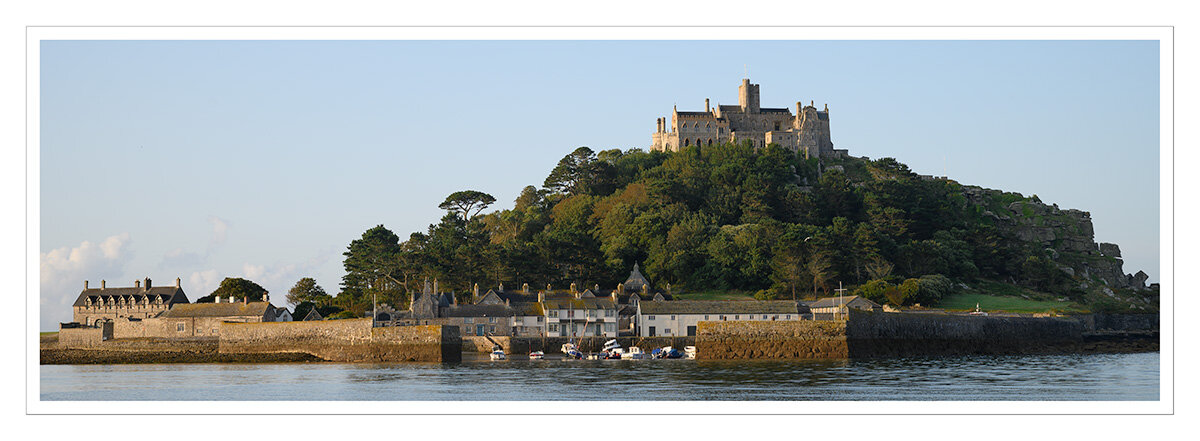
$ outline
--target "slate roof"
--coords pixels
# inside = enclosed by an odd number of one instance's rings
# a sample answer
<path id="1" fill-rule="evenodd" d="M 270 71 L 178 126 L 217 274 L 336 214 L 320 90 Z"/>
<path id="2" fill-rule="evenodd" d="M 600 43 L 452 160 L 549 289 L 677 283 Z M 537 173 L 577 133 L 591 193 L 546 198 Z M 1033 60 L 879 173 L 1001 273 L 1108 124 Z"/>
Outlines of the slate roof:
<path id="1" fill-rule="evenodd" d="M 822 298 L 809 304 L 809 308 L 822 308 L 835 307 L 839 305 L 839 297 L 829 297 L 827 298 Z M 848 305 L 853 301 L 857 299 L 861 299 L 861 301 L 869 302 L 874 307 L 881 307 L 880 305 L 868 299 L 855 295 L 850 296 L 843 296 L 840 305 Z"/>
<path id="2" fill-rule="evenodd" d="M 268 302 L 249 302 L 247 303 L 202 303 L 173 305 L 169 310 L 163 312 L 160 317 L 178 318 L 185 317 L 264 317 L 273 306 Z"/>
<path id="3" fill-rule="evenodd" d="M 760 113 L 786 113 L 790 114 L 791 113 L 790 109 L 786 108 L 760 108 Z"/>
<path id="4" fill-rule="evenodd" d="M 140 287 L 108 288 L 102 289 L 96 288 L 83 290 L 74 302 L 73 306 L 87 306 L 86 299 L 91 297 L 93 302 L 98 302 L 101 298 L 113 297 L 132 296 L 135 301 L 139 301 L 148 294 L 154 302 L 154 296 L 163 295 L 163 304 L 180 303 L 189 303 L 189 301 L 181 288 L 173 286 L 165 286 L 163 287 L 152 287 L 148 290 Z"/>
<path id="5" fill-rule="evenodd" d="M 627 291 L 632 290 L 640 290 L 643 285 L 650 286 L 649 281 L 640 273 L 639 266 L 636 262 L 628 279 L 623 284 L 623 285 Z"/>
<path id="6" fill-rule="evenodd" d="M 441 307 L 439 313 L 439 317 L 510 317 L 514 316 L 516 311 L 507 305 L 477 304 L 472 305 L 460 305 L 449 307 Z"/>
<path id="7" fill-rule="evenodd" d="M 616 306 L 610 297 L 593 297 L 589 298 L 576 299 L 572 298 L 568 299 L 547 299 L 544 303 L 545 309 L 615 309 Z"/>
<path id="8" fill-rule="evenodd" d="M 676 301 L 652 302 L 642 302 L 640 306 L 643 314 L 799 314 L 797 303 L 790 301 L 696 301 L 678 300 Z"/>
<path id="9" fill-rule="evenodd" d="M 677 116 L 698 117 L 706 117 L 713 118 L 713 116 L 710 112 L 698 111 L 677 111 Z"/>

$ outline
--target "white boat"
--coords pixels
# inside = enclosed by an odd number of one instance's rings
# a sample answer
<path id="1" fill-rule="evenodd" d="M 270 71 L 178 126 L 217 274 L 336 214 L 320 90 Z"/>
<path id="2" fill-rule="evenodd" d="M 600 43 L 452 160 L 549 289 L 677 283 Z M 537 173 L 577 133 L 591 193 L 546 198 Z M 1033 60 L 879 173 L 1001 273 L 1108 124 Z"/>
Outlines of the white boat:
<path id="1" fill-rule="evenodd" d="M 628 359 L 639 360 L 649 358 L 646 353 L 642 351 L 639 347 L 633 346 L 628 349 L 628 351 L 624 351 L 621 355 L 621 359 Z"/>
<path id="2" fill-rule="evenodd" d="M 977 303 L 975 310 L 975 311 L 969 313 L 968 315 L 979 316 L 988 316 L 988 313 L 983 311 L 980 309 L 980 305 Z"/>
<path id="3" fill-rule="evenodd" d="M 695 359 L 696 357 L 696 347 L 694 346 L 685 346 L 684 352 L 685 356 L 685 358 L 690 359 Z"/>
<path id="4" fill-rule="evenodd" d="M 490 355 L 491 360 L 506 360 L 506 354 L 500 349 L 495 349 Z"/>
<path id="5" fill-rule="evenodd" d="M 536 351 L 529 354 L 529 358 L 532 360 L 540 360 L 544 359 L 545 356 L 543 351 Z"/>
<path id="6" fill-rule="evenodd" d="M 566 355 L 565 360 L 575 359 L 579 359 L 583 358 L 583 354 L 579 351 L 575 344 L 571 343 L 566 343 L 561 346 L 561 351 Z"/>

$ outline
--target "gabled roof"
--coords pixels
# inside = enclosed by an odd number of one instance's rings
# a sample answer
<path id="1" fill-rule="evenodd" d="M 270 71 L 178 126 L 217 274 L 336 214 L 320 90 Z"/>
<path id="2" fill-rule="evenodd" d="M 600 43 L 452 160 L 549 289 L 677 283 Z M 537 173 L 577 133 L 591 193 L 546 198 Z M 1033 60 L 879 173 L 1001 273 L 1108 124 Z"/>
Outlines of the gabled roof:
<path id="1" fill-rule="evenodd" d="M 489 304 L 483 305 L 479 304 L 469 305 L 463 305 L 443 307 L 439 309 L 439 316 L 444 317 L 510 317 L 516 315 L 514 309 L 506 305 L 495 305 Z"/>
<path id="2" fill-rule="evenodd" d="M 318 312 L 316 307 L 312 307 L 306 315 L 301 321 L 319 321 L 323 318 L 319 312 Z"/>
<path id="3" fill-rule="evenodd" d="M 249 302 L 247 303 L 212 303 L 180 304 L 174 305 L 168 310 L 162 313 L 160 317 L 178 318 L 183 317 L 263 317 L 274 307 L 268 302 Z"/>
<path id="4" fill-rule="evenodd" d="M 873 307 L 881 307 L 880 305 L 868 299 L 855 295 L 842 297 L 840 301 L 838 297 L 834 297 L 822 298 L 809 304 L 809 308 L 822 308 L 835 307 L 841 305 L 848 305 L 856 300 L 860 302 L 866 302 Z"/>
<path id="5" fill-rule="evenodd" d="M 615 309 L 616 306 L 611 298 L 603 297 L 586 298 L 576 299 L 572 298 L 568 299 L 547 299 L 544 303 L 545 309 Z"/>
<path id="6" fill-rule="evenodd" d="M 90 297 L 94 303 L 102 299 L 106 299 L 110 297 L 133 297 L 135 301 L 141 301 L 142 298 L 149 295 L 153 303 L 155 296 L 164 296 L 163 304 L 182 303 L 189 303 L 189 301 L 181 288 L 173 286 L 165 286 L 163 287 L 153 287 L 149 289 L 137 287 L 110 288 L 100 289 L 96 288 L 92 289 L 86 289 L 81 292 L 72 306 L 87 306 L 86 300 Z"/>
<path id="7" fill-rule="evenodd" d="M 640 302 L 640 307 L 643 314 L 799 314 L 797 303 L 789 301 L 701 301 L 675 300 L 677 301 L 651 302 Z"/>

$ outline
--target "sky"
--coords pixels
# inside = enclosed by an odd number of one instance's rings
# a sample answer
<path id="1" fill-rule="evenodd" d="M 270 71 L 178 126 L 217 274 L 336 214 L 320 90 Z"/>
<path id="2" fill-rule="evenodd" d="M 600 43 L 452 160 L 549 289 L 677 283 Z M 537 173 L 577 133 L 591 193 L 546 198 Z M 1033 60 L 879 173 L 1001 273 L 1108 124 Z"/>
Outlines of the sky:
<path id="1" fill-rule="evenodd" d="M 444 212 L 436 207 L 449 193 L 470 188 L 490 193 L 499 201 L 489 210 L 510 208 L 524 185 L 539 186 L 560 158 L 577 148 L 647 148 L 658 117 L 669 117 L 671 110 L 703 110 L 705 97 L 716 104 L 736 104 L 741 77 L 761 85 L 762 107 L 793 107 L 798 100 L 829 106 L 833 146 L 856 156 L 896 158 L 920 174 L 945 175 L 961 183 L 1037 195 L 1044 203 L 1091 212 L 1096 241 L 1120 244 L 1127 274 L 1142 270 L 1159 281 L 1159 49 L 1157 41 L 42 41 L 40 49 L 40 328 L 48 331 L 71 319 L 70 305 L 87 281 L 125 287 L 147 276 L 160 286 L 180 278 L 190 300 L 210 293 L 224 277 L 248 277 L 270 290 L 273 304 L 283 306 L 286 292 L 300 277 L 312 277 L 331 294 L 339 291 L 345 247 L 369 228 L 382 224 L 404 239 L 438 221 Z"/>

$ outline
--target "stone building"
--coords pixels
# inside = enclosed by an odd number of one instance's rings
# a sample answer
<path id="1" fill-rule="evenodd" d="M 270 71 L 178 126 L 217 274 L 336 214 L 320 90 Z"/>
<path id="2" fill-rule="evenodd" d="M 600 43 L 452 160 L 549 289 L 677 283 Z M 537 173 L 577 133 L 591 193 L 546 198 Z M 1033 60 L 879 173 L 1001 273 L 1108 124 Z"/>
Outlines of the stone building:
<path id="1" fill-rule="evenodd" d="M 147 329 L 148 336 L 191 337 L 214 337 L 219 335 L 220 323 L 272 322 L 278 319 L 277 309 L 266 300 L 255 302 L 248 302 L 243 298 L 243 302 L 235 302 L 232 296 L 223 304 L 218 296 L 217 303 L 198 303 L 175 306 L 153 319 L 143 320 Z M 152 328 L 164 328 L 167 335 L 150 335 Z"/>
<path id="2" fill-rule="evenodd" d="M 812 103 L 806 107 L 800 101 L 795 104 L 795 114 L 788 108 L 760 108 L 759 84 L 750 84 L 749 79 L 743 79 L 739 89 L 739 104 L 710 106 L 705 98 L 705 111 L 679 111 L 674 107 L 669 123 L 665 117 L 658 119 L 656 131 L 652 135 L 651 150 L 664 151 L 677 151 L 690 145 L 708 145 L 749 140 L 753 147 L 760 148 L 773 143 L 796 152 L 802 152 L 806 158 L 824 156 L 845 155 L 847 150 L 834 150 L 830 135 L 828 106 L 819 111 Z"/>
<path id="3" fill-rule="evenodd" d="M 695 336 L 698 322 L 703 321 L 767 321 L 802 320 L 802 309 L 796 301 L 696 301 L 677 300 L 675 301 L 643 301 L 638 303 L 637 335 L 649 337 L 656 336 Z"/>
<path id="4" fill-rule="evenodd" d="M 860 296 L 852 295 L 853 296 L 834 297 L 822 298 L 808 305 L 814 315 L 819 319 L 823 319 L 832 318 L 836 316 L 845 317 L 849 309 L 855 309 L 867 311 L 879 312 L 883 312 L 883 307 L 877 303 Z"/>
<path id="5" fill-rule="evenodd" d="M 178 277 L 174 286 L 153 287 L 150 277 L 140 281 L 135 281 L 134 287 L 118 287 L 110 288 L 106 286 L 106 281 L 102 280 L 99 288 L 89 288 L 89 282 L 85 280 L 85 287 L 73 304 L 73 321 L 87 326 L 95 326 L 97 322 L 112 321 L 121 318 L 141 319 L 154 317 L 170 309 L 174 304 L 185 304 L 190 303 L 180 285 L 180 281 Z"/>

